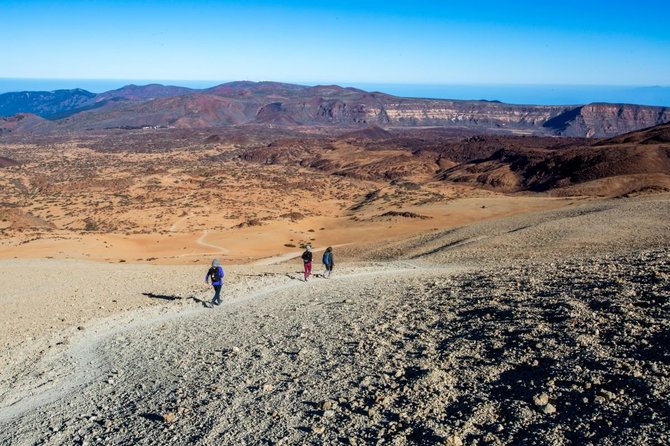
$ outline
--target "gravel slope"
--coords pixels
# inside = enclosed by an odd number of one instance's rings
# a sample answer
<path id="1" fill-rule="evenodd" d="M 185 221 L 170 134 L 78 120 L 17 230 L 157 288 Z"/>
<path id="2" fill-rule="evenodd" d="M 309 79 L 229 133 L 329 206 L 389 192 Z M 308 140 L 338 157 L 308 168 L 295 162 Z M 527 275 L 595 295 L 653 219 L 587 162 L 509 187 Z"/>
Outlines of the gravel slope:
<path id="1" fill-rule="evenodd" d="M 242 276 L 227 288 L 229 299 L 222 307 L 207 309 L 199 301 L 206 293 L 98 321 L 32 365 L 31 375 L 13 377 L 3 370 L 0 391 L 0 443 L 5 444 L 477 444 L 667 444 L 670 440 L 670 406 L 668 401 L 670 366 L 670 252 L 668 238 L 668 196 L 588 204 L 568 210 L 489 222 L 400 243 L 374 255 L 413 259 L 343 265 L 330 280 L 317 278 L 305 284 L 296 272 Z"/>

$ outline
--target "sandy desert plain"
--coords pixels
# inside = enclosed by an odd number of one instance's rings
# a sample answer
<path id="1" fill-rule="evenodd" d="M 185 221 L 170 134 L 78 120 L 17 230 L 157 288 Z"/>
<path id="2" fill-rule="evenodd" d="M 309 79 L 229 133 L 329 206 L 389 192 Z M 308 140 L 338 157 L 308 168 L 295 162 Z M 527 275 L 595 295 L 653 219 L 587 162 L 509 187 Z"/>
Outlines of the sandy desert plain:
<path id="1" fill-rule="evenodd" d="M 395 132 L 372 129 L 342 134 L 328 128 L 316 133 L 250 127 L 207 131 L 164 129 L 113 130 L 0 140 L 0 445 L 110 444 L 256 444 L 641 445 L 670 443 L 670 151 L 667 140 L 633 136 L 596 143 L 567 138 Z M 227 273 L 222 307 L 206 308 L 212 292 L 202 281 L 210 261 L 220 258 Z M 300 255 L 305 242 L 315 247 L 315 278 L 302 282 Z M 333 245 L 337 267 L 331 279 L 321 278 L 320 251 Z"/>

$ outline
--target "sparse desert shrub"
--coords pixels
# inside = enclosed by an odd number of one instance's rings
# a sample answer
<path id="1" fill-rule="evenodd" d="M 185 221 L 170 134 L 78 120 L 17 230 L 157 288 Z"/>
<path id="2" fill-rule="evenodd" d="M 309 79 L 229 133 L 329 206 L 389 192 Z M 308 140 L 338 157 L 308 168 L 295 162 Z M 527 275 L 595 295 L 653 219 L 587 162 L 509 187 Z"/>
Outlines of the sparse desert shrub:
<path id="1" fill-rule="evenodd" d="M 252 218 L 235 226 L 233 227 L 237 228 L 241 228 L 257 226 L 263 225 L 262 221 L 255 218 Z"/>
<path id="2" fill-rule="evenodd" d="M 296 245 L 292 243 L 285 243 L 284 246 L 287 247 L 292 248 L 296 247 Z"/>
<path id="3" fill-rule="evenodd" d="M 85 231 L 94 231 L 98 230 L 98 223 L 94 220 L 89 217 L 84 220 L 85 225 L 84 228 Z"/>
<path id="4" fill-rule="evenodd" d="M 297 221 L 302 219 L 305 217 L 302 213 L 296 212 L 289 212 L 283 214 L 278 217 L 283 218 L 287 218 L 291 220 L 292 221 Z"/>

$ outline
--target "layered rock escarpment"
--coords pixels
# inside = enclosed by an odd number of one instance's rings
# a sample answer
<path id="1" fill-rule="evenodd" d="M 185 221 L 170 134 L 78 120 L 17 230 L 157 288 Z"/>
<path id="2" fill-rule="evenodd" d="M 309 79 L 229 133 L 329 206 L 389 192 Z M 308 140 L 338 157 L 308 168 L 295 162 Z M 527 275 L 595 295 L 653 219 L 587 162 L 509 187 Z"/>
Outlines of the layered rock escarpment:
<path id="1" fill-rule="evenodd" d="M 357 98 L 338 99 L 328 98 L 316 98 L 308 102 L 293 98 L 283 102 L 272 103 L 276 112 L 274 117 L 266 113 L 267 107 L 261 109 L 263 122 L 313 124 L 340 125 L 373 125 L 392 127 L 418 127 L 423 126 L 466 127 L 484 132 L 498 130 L 523 131 L 537 134 L 546 133 L 566 136 L 607 137 L 654 126 L 670 122 L 670 108 L 619 104 L 591 104 L 577 107 L 563 106 L 549 106 L 515 105 L 484 101 L 460 101 L 398 98 L 386 95 L 367 94 Z"/>
<path id="2" fill-rule="evenodd" d="M 595 103 L 575 108 L 546 122 L 544 126 L 562 135 L 571 136 L 602 137 L 612 136 L 658 125 L 670 122 L 670 108 L 664 107 L 654 107 L 624 104 Z"/>
<path id="3" fill-rule="evenodd" d="M 392 101 L 381 104 L 382 110 L 375 110 L 373 114 L 382 114 L 388 118 L 387 124 L 400 126 L 455 125 L 495 128 L 503 128 L 536 129 L 548 120 L 568 110 L 566 107 L 548 106 L 530 106 L 503 104 L 495 102 L 481 101 L 416 100 L 404 99 L 402 100 Z"/>

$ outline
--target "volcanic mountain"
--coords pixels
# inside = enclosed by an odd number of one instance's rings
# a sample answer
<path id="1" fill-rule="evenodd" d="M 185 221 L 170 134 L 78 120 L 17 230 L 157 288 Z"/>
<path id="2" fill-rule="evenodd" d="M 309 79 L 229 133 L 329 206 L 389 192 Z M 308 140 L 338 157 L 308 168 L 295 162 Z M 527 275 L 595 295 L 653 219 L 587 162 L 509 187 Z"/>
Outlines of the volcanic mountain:
<path id="1" fill-rule="evenodd" d="M 102 101 L 113 100 L 144 101 L 160 98 L 179 96 L 194 93 L 198 90 L 183 87 L 173 86 L 166 86 L 159 84 L 152 84 L 141 86 L 130 84 L 119 89 L 108 91 L 95 96 L 95 102 L 97 103 Z"/>
<path id="2" fill-rule="evenodd" d="M 71 131 L 113 128 L 169 127 L 195 129 L 239 125 L 254 125 L 288 127 L 330 127 L 352 129 L 374 126 L 387 128 L 442 127 L 486 133 L 516 133 L 597 137 L 608 137 L 670 121 L 670 108 L 618 104 L 592 104 L 580 106 L 542 106 L 505 104 L 493 101 L 468 101 L 404 98 L 381 93 L 337 86 L 308 86 L 270 82 L 249 82 L 243 81 L 223 84 L 207 89 L 199 90 L 154 84 L 143 86 L 132 85 L 97 95 L 83 90 L 60 90 L 53 92 L 25 92 L 0 95 L 0 116 L 28 112 L 53 120 L 59 129 Z"/>

